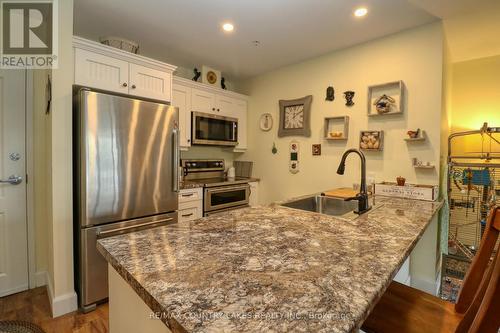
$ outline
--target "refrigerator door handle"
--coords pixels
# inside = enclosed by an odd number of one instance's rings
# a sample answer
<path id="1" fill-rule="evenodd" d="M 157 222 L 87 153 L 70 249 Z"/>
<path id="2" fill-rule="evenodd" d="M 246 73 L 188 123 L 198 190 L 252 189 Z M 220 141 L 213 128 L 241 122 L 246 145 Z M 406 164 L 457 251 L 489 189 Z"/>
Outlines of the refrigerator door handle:
<path id="1" fill-rule="evenodd" d="M 115 229 L 106 231 L 101 231 L 97 232 L 97 237 L 100 238 L 106 237 L 106 235 L 113 234 L 119 232 L 125 231 L 127 230 L 140 228 L 152 225 L 156 225 L 163 224 L 166 222 L 173 221 L 173 218 L 168 218 L 162 220 L 154 221 L 146 223 L 129 226 Z"/>
<path id="2" fill-rule="evenodd" d="M 175 192 L 179 192 L 179 168 L 180 164 L 179 139 L 179 130 L 176 128 L 174 128 L 173 133 L 173 139 L 174 137 L 173 144 L 173 164 L 174 162 L 173 171 L 173 179 L 173 191 Z"/>

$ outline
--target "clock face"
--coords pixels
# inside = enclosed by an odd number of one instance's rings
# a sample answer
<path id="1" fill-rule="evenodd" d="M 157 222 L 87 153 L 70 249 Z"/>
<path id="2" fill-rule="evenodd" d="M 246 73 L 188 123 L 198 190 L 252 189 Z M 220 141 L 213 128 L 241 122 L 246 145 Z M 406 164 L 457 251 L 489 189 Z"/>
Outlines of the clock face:
<path id="1" fill-rule="evenodd" d="M 209 71 L 206 76 L 207 76 L 207 81 L 211 84 L 215 84 L 217 80 L 217 75 L 213 71 Z"/>
<path id="2" fill-rule="evenodd" d="M 304 106 L 302 103 L 301 105 L 297 105 L 287 106 L 284 109 L 284 128 L 287 129 L 302 129 L 304 126 Z"/>

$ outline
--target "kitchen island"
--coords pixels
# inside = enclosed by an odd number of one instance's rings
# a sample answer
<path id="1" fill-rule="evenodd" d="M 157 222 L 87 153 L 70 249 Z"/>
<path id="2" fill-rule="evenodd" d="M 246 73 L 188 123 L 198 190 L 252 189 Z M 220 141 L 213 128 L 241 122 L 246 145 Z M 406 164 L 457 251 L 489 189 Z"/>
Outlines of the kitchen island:
<path id="1" fill-rule="evenodd" d="M 200 219 L 184 224 L 171 225 L 98 240 L 98 248 L 109 263 L 110 281 L 110 333 L 135 332 L 134 323 L 141 323 L 141 332 L 148 332 L 145 326 L 161 324 L 161 329 L 150 328 L 150 332 L 286 332 L 351 332 L 359 327 L 382 295 L 440 208 L 441 203 L 381 197 L 376 197 L 377 208 L 351 221 L 330 216 L 283 207 L 277 204 L 236 210 Z M 136 309 L 126 294 L 143 304 Z"/>

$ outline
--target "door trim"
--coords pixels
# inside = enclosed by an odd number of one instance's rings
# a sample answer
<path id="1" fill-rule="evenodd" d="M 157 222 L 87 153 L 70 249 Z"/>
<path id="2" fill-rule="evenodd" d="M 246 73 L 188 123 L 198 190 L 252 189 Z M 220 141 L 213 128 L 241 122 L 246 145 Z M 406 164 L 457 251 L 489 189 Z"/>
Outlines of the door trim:
<path id="1" fill-rule="evenodd" d="M 33 180 L 34 170 L 34 123 L 34 107 L 33 103 L 34 95 L 33 70 L 25 70 L 25 118 L 26 122 L 25 127 L 25 152 L 26 156 L 25 163 L 26 163 L 25 167 L 26 173 L 25 177 L 26 181 L 26 213 L 27 233 L 28 255 L 28 273 L 29 289 L 37 288 L 36 277 L 36 255 L 35 251 L 36 245 L 36 230 L 34 212 L 34 178 Z"/>

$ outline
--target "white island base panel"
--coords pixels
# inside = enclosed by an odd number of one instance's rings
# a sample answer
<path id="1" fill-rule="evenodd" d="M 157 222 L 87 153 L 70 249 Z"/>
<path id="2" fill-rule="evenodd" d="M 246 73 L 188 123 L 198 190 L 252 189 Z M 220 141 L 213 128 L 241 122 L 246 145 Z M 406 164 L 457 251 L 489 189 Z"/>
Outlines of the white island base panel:
<path id="1" fill-rule="evenodd" d="M 116 271 L 112 266 L 108 264 L 109 298 L 109 332 L 112 333 L 172 333 L 161 320 L 155 319 L 152 315 L 152 311 L 129 285 Z"/>

